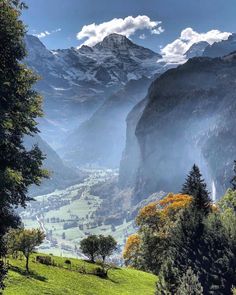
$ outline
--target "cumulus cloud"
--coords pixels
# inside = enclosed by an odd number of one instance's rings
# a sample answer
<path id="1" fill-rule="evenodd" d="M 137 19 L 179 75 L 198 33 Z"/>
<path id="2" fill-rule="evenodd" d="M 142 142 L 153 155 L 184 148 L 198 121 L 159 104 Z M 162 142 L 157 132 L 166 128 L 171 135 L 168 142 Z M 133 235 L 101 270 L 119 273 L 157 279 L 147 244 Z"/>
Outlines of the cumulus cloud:
<path id="1" fill-rule="evenodd" d="M 77 35 L 77 39 L 80 40 L 86 39 L 82 45 L 93 46 L 99 42 L 101 42 L 104 38 L 110 34 L 115 33 L 123 35 L 127 37 L 133 35 L 136 31 L 145 29 L 150 31 L 153 34 L 160 34 L 165 30 L 161 26 L 161 21 L 155 21 L 151 20 L 148 16 L 144 15 L 140 15 L 136 17 L 129 16 L 125 18 L 115 18 L 107 22 L 104 22 L 100 24 L 95 24 L 95 23 L 83 26 L 81 30 Z"/>
<path id="2" fill-rule="evenodd" d="M 228 32 L 222 32 L 218 30 L 212 30 L 205 33 L 199 33 L 195 31 L 191 28 L 186 28 L 181 32 L 180 37 L 175 40 L 171 43 L 162 48 L 161 52 L 165 61 L 171 63 L 181 63 L 185 61 L 186 59 L 185 54 L 188 49 L 195 43 L 197 43 L 201 41 L 205 41 L 209 43 L 210 44 L 224 40 L 228 39 L 228 37 L 232 34 Z"/>
<path id="3" fill-rule="evenodd" d="M 61 31 L 61 28 L 58 28 L 58 29 L 50 31 L 46 31 L 48 30 L 35 34 L 32 34 L 35 36 L 39 38 L 45 38 L 45 37 L 50 35 Z"/>

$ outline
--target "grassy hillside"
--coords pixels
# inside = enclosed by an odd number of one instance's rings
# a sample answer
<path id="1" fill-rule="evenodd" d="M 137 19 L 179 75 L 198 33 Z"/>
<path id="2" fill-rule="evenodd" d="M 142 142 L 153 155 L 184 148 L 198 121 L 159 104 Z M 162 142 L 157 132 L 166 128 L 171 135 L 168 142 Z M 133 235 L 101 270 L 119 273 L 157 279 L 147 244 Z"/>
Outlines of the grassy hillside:
<path id="1" fill-rule="evenodd" d="M 10 259 L 11 268 L 6 283 L 6 289 L 3 294 L 6 295 L 39 295 L 37 294 L 68 295 L 114 295 L 136 295 L 150 295 L 154 294 L 155 288 L 156 276 L 146 273 L 131 269 L 123 268 L 118 268 L 109 270 L 108 275 L 108 279 L 103 279 L 93 274 L 84 274 L 79 271 L 84 270 L 88 273 L 92 272 L 97 266 L 81 260 L 74 259 L 70 259 L 71 263 L 71 269 L 68 268 L 65 263 L 65 258 L 61 257 L 53 257 L 54 263 L 58 266 L 48 266 L 35 262 L 35 258 L 33 255 L 30 262 L 30 267 L 31 271 L 30 275 L 26 275 L 24 269 L 25 260 L 16 260 Z"/>

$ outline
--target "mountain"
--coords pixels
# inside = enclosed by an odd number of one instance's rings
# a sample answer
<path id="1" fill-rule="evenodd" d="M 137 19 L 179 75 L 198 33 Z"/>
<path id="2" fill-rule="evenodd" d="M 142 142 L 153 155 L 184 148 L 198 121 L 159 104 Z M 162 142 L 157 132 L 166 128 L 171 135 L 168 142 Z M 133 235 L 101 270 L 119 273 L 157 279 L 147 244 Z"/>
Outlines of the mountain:
<path id="1" fill-rule="evenodd" d="M 185 55 L 188 60 L 190 58 L 202 56 L 204 51 L 209 44 L 209 43 L 205 41 L 200 41 L 202 42 L 195 43 L 186 51 Z"/>
<path id="2" fill-rule="evenodd" d="M 236 51 L 236 34 L 234 33 L 231 35 L 230 35 L 228 39 L 220 42 L 217 42 L 207 46 L 203 53 L 203 56 L 207 57 L 211 57 L 214 58 L 220 56 L 225 56 Z"/>
<path id="3" fill-rule="evenodd" d="M 134 105 L 138 103 L 146 94 L 148 88 L 152 80 L 145 77 L 140 78 L 142 79 L 134 80 L 130 80 L 123 89 L 110 96 L 98 110 L 94 113 L 90 119 L 85 122 L 67 138 L 66 142 L 68 147 L 64 159 L 78 165 L 88 165 L 104 167 L 118 167 L 125 144 L 125 137 L 126 125 L 125 121 L 127 115 Z"/>
<path id="4" fill-rule="evenodd" d="M 78 49 L 74 48 L 49 51 L 37 37 L 27 35 L 25 40 L 28 55 L 25 61 L 27 65 L 39 74 L 42 78 L 37 84 L 36 88 L 41 92 L 44 97 L 44 106 L 46 125 L 44 120 L 40 122 L 43 138 L 47 140 L 54 148 L 58 149 L 62 144 L 69 131 L 76 128 L 84 121 L 90 117 L 93 113 L 111 94 L 120 89 L 130 80 L 139 79 L 143 77 L 151 77 L 160 70 L 161 64 L 156 62 L 162 57 L 159 54 L 135 44 L 125 37 L 117 34 L 112 34 L 104 38 L 104 40 L 93 47 L 83 46 Z"/>
<path id="5" fill-rule="evenodd" d="M 121 185 L 127 185 L 124 180 L 130 173 L 130 162 L 125 159 L 132 159 L 132 152 L 135 144 L 139 151 L 135 153 L 141 155 L 132 166 L 136 169 L 135 188 L 133 202 L 137 203 L 150 194 L 157 191 L 179 191 L 187 173 L 194 163 L 198 164 L 210 187 L 214 184 L 216 188 L 216 197 L 220 197 L 228 186 L 232 171 L 233 162 L 236 152 L 236 141 L 235 118 L 234 114 L 236 110 L 236 88 L 235 84 L 236 78 L 236 53 L 226 57 L 213 59 L 207 58 L 194 58 L 175 69 L 169 70 L 154 81 L 149 89 L 146 105 L 142 113 L 142 105 L 138 106 L 130 113 L 128 123 L 133 122 L 127 133 L 128 137 L 126 147 L 121 164 L 120 175 Z M 133 127 L 137 120 L 137 126 Z M 132 136 L 136 137 L 134 142 Z"/>
<path id="6" fill-rule="evenodd" d="M 125 120 L 130 110 L 140 101 L 146 96 L 148 87 L 153 79 L 168 69 L 167 65 L 163 64 L 159 64 L 159 70 L 151 79 L 144 76 L 139 79 L 131 80 L 125 85 L 123 89 L 118 91 L 110 96 L 105 101 L 92 116 L 77 129 L 69 135 L 66 141 L 69 147 L 66 148 L 66 152 L 63 156 L 66 160 L 78 165 L 86 165 L 112 167 L 118 167 L 125 144 Z M 118 49 L 120 53 L 127 55 L 139 57 L 144 59 L 148 58 L 157 58 L 156 54 L 149 50 L 140 47 L 134 44 L 128 39 L 123 36 L 112 34 L 104 39 L 103 41 L 95 46 L 95 49 L 103 52 L 105 50 L 112 51 L 115 56 Z M 202 55 L 203 51 L 209 44 L 206 42 L 200 42 L 193 45 L 186 54 L 187 59 L 194 56 Z M 91 55 L 92 50 L 88 51 Z M 129 177 L 124 178 L 128 181 Z M 114 60 L 111 64 L 115 64 Z"/>
<path id="7" fill-rule="evenodd" d="M 112 167 L 118 167 L 122 152 L 125 145 L 125 120 L 128 113 L 136 103 L 145 97 L 149 85 L 154 78 L 168 69 L 167 65 L 161 62 L 161 55 L 141 46 L 135 44 L 124 36 L 117 34 L 110 34 L 101 42 L 92 47 L 84 46 L 78 49 L 73 48 L 49 51 L 38 38 L 28 35 L 26 41 L 28 52 L 26 63 L 43 78 L 38 82 L 37 89 L 44 95 L 44 107 L 45 115 L 43 119 L 39 119 L 40 128 L 42 136 L 65 160 L 76 165 L 86 165 Z M 194 45 L 187 56 L 198 55 L 206 44 L 201 42 Z"/>
<path id="8" fill-rule="evenodd" d="M 41 194 L 45 194 L 53 191 L 57 189 L 63 189 L 67 187 L 76 183 L 80 182 L 83 176 L 82 176 L 81 172 L 75 170 L 66 166 L 58 155 L 39 135 L 35 135 L 34 137 L 30 136 L 25 136 L 24 143 L 27 149 L 30 149 L 32 146 L 37 144 L 43 153 L 47 157 L 44 161 L 44 166 L 50 173 L 50 178 L 43 181 L 42 185 L 38 187 L 34 185 L 30 190 L 31 195 L 35 196 Z"/>
<path id="9" fill-rule="evenodd" d="M 135 187 L 137 176 L 137 174 L 140 162 L 141 156 L 137 138 L 135 134 L 136 127 L 148 102 L 148 98 L 145 98 L 136 105 L 127 116 L 126 123 L 127 127 L 126 132 L 126 141 L 125 148 L 123 152 L 120 164 L 119 175 L 119 184 L 120 188 L 125 189 L 123 188 L 131 187 L 129 188 Z"/>

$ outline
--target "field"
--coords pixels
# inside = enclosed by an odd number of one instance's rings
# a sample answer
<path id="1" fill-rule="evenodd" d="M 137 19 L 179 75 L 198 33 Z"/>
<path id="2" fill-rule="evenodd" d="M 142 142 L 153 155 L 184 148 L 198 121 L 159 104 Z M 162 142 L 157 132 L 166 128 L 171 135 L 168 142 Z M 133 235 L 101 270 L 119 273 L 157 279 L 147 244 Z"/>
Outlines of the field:
<path id="1" fill-rule="evenodd" d="M 130 234 L 134 232 L 134 227 L 132 222 L 128 222 L 124 219 L 122 223 L 118 225 L 104 224 L 97 220 L 95 213 L 102 204 L 102 200 L 100 196 L 96 196 L 91 194 L 90 190 L 94 185 L 101 184 L 116 176 L 116 172 L 109 170 L 96 170 L 90 172 L 88 177 L 80 184 L 69 187 L 64 190 L 57 190 L 52 193 L 45 195 L 36 197 L 35 200 L 30 203 L 26 209 L 20 212 L 23 221 L 26 228 L 31 228 L 40 227 L 47 233 L 47 238 L 40 248 L 41 252 L 60 256 L 77 257 L 83 257 L 79 250 L 79 241 L 90 234 L 102 234 L 106 235 L 111 234 L 118 242 L 121 250 L 126 239 Z"/>
<path id="2" fill-rule="evenodd" d="M 109 270 L 107 279 L 103 279 L 93 274 L 83 274 L 78 271 L 81 268 L 85 268 L 87 273 L 91 271 L 97 266 L 81 260 L 74 259 L 70 259 L 72 265 L 70 270 L 64 263 L 65 259 L 61 257 L 53 257 L 54 261 L 60 266 L 48 266 L 35 262 L 35 255 L 30 258 L 30 275 L 26 275 L 24 271 L 24 260 L 16 260 L 10 259 L 10 263 L 14 269 L 9 271 L 8 277 L 6 281 L 6 288 L 3 294 L 6 295 L 36 295 L 40 294 L 55 295 L 110 295 L 153 295 L 155 291 L 155 283 L 157 279 L 154 275 L 132 269 L 122 268 L 118 268 Z"/>

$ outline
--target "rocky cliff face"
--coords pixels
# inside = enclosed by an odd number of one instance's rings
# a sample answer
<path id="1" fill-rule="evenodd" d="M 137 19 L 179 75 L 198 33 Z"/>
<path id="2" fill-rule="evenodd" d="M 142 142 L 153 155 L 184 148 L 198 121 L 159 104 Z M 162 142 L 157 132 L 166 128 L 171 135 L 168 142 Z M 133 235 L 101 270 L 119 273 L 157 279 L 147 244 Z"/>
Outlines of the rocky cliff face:
<path id="1" fill-rule="evenodd" d="M 126 141 L 125 148 L 122 154 L 121 163 L 120 161 L 119 185 L 121 188 L 125 188 L 130 187 L 130 188 L 135 187 L 136 181 L 138 175 L 138 171 L 140 163 L 141 155 L 139 146 L 137 138 L 135 134 L 136 127 L 148 102 L 148 98 L 145 98 L 136 105 L 128 115 L 126 121 L 127 128 L 126 133 Z"/>
<path id="2" fill-rule="evenodd" d="M 132 108 L 136 104 L 146 95 L 146 92 L 152 80 L 145 77 L 140 78 L 142 79 L 134 80 L 130 80 L 123 89 L 112 95 L 104 103 L 93 115 L 90 119 L 85 122 L 67 138 L 67 145 L 68 147 L 64 157 L 67 161 L 71 161 L 79 166 L 84 165 L 111 167 L 118 167 L 121 157 L 122 152 L 125 146 L 125 135 L 126 125 L 125 120 L 128 113 Z"/>
<path id="3" fill-rule="evenodd" d="M 209 185 L 214 181 L 218 198 L 229 184 L 233 161 L 236 156 L 236 140 L 235 119 L 233 115 L 236 109 L 236 55 L 232 53 L 229 57 L 212 59 L 208 58 L 194 58 L 176 69 L 168 71 L 155 81 L 149 89 L 148 102 L 138 122 L 136 129 L 136 135 L 140 151 L 139 166 L 135 183 L 134 203 L 138 202 L 153 192 L 158 191 L 179 191 L 186 175 L 194 163 L 199 165 Z M 126 170 L 122 167 L 124 174 L 120 178 L 126 178 Z M 126 151 L 131 145 L 127 144 Z"/>

